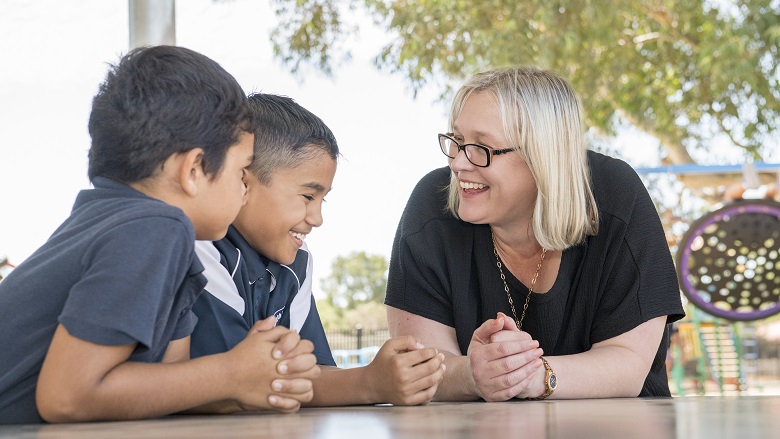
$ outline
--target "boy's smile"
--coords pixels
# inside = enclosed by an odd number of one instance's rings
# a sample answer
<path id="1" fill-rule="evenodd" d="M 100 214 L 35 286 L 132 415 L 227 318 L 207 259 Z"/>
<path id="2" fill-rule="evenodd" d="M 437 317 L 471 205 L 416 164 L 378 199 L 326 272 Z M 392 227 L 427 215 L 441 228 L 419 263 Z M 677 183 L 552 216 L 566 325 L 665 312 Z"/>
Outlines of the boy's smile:
<path id="1" fill-rule="evenodd" d="M 323 222 L 321 210 L 325 195 L 330 191 L 336 169 L 336 162 L 323 150 L 319 150 L 317 146 L 311 146 L 316 150 L 311 154 L 306 154 L 304 162 L 292 168 L 279 169 L 273 172 L 269 184 L 263 184 L 253 175 L 247 175 L 248 194 L 246 204 L 241 210 L 234 224 L 243 237 L 262 255 L 281 264 L 291 264 L 306 237 L 314 227 L 319 227 Z"/>
<path id="2" fill-rule="evenodd" d="M 291 235 L 298 245 L 299 247 L 302 246 L 304 240 L 308 233 L 302 233 L 293 231 L 289 231 L 290 235 Z"/>

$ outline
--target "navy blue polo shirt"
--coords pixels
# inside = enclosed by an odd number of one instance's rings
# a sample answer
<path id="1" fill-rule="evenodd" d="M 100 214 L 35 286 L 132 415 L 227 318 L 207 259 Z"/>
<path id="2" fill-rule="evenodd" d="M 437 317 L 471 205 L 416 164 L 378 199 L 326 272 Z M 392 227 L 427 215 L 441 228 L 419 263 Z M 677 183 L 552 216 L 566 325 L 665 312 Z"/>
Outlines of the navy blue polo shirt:
<path id="1" fill-rule="evenodd" d="M 201 265 L 193 250 L 195 235 L 191 222 L 181 210 L 145 195 L 122 183 L 99 177 L 94 179 L 94 189 L 80 191 L 70 216 L 38 250 L 0 282 L 0 424 L 42 422 L 35 405 L 35 388 L 42 364 L 58 324 L 62 324 L 72 336 L 100 345 L 113 346 L 137 344 L 128 361 L 161 362 L 170 341 L 188 336 L 197 321 L 190 309 L 206 282 Z"/>
<path id="2" fill-rule="evenodd" d="M 216 242 L 200 241 L 196 242 L 196 252 L 206 268 L 204 272 L 208 280 L 206 291 L 196 302 L 193 309 L 199 321 L 191 336 L 191 358 L 228 351 L 244 339 L 250 329 L 255 323 L 272 315 L 276 316 L 276 323 L 297 331 L 303 339 L 310 340 L 314 345 L 314 352 L 318 364 L 336 366 L 312 295 L 312 259 L 305 245 L 298 251 L 295 261 L 289 265 L 283 265 L 266 258 L 253 249 L 232 225 L 225 238 Z"/>

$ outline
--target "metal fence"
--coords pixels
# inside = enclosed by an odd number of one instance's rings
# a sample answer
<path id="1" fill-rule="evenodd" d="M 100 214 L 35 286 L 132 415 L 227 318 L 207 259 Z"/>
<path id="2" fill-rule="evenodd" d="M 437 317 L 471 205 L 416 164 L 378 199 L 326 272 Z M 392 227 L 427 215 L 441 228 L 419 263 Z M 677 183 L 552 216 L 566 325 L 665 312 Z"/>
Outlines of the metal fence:
<path id="1" fill-rule="evenodd" d="M 364 366 L 371 362 L 376 355 L 380 348 L 389 338 L 389 330 L 364 331 L 361 327 L 354 330 L 346 331 L 330 331 L 326 333 L 333 357 L 338 367 L 345 368 Z"/>
<path id="2" fill-rule="evenodd" d="M 358 350 L 364 348 L 373 346 L 380 347 L 390 338 L 388 329 L 380 330 L 376 330 L 368 331 L 361 328 L 357 328 L 353 330 L 341 331 L 326 331 L 326 336 L 328 340 L 331 350 Z"/>

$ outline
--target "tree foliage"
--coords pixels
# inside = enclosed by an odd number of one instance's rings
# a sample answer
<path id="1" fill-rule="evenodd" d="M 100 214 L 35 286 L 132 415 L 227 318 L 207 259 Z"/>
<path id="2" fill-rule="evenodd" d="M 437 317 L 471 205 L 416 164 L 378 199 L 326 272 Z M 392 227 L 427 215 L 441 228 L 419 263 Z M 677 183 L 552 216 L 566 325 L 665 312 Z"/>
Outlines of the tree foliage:
<path id="1" fill-rule="evenodd" d="M 348 10 L 362 8 L 393 36 L 375 59 L 378 66 L 406 76 L 415 90 L 430 84 L 447 89 L 447 84 L 458 83 L 476 71 L 508 65 L 536 65 L 557 71 L 569 79 L 582 98 L 588 125 L 606 134 L 612 134 L 622 120 L 658 138 L 670 163 L 693 163 L 691 152 L 699 148 L 706 149 L 714 138 L 725 136 L 748 157 L 761 161 L 767 142 L 780 131 L 780 2 L 776 0 L 618 0 L 607 2 L 588 0 L 349 0 L 276 0 L 280 23 L 272 35 L 276 54 L 296 72 L 302 64 L 309 63 L 329 74 L 334 58 L 344 56 L 342 47 L 354 31 L 345 17 Z"/>
<path id="2" fill-rule="evenodd" d="M 346 256 L 339 256 L 333 261 L 330 276 L 322 280 L 321 284 L 326 296 L 327 301 L 336 308 L 349 309 L 355 309 L 359 304 L 370 302 L 383 303 L 387 282 L 388 261 L 381 255 L 370 255 L 364 252 L 354 252 Z"/>
<path id="3" fill-rule="evenodd" d="M 359 326 L 363 329 L 369 331 L 383 330 L 388 328 L 386 309 L 385 305 L 380 302 L 367 302 L 359 304 L 353 309 L 345 311 L 342 320 L 342 325 L 349 330 Z"/>

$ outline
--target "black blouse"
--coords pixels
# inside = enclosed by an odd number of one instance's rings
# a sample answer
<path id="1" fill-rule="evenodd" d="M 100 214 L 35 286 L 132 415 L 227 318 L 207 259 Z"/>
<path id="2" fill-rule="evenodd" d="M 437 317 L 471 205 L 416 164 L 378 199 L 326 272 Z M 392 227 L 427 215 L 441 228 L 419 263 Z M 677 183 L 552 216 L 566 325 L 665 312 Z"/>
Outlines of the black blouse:
<path id="1" fill-rule="evenodd" d="M 544 294 L 532 294 L 522 328 L 539 342 L 545 353 L 551 356 L 575 354 L 588 351 L 593 344 L 618 336 L 655 317 L 667 316 L 667 324 L 684 317 L 675 269 L 657 212 L 643 184 L 631 167 L 622 161 L 589 151 L 588 158 L 593 189 L 599 211 L 599 232 L 581 244 L 564 250 L 557 278 L 552 288 Z M 398 227 L 392 250 L 386 304 L 455 328 L 462 355 L 466 353 L 473 331 L 485 321 L 494 318 L 499 311 L 513 316 L 495 262 L 489 226 L 466 223 L 455 218 L 446 210 L 447 193 L 450 171 L 445 167 L 433 171 L 423 178 L 412 193 Z M 639 396 L 670 396 L 665 367 L 668 338 L 667 330 L 658 349 L 654 362 Z M 513 300 L 519 313 L 529 288 L 504 269 Z"/>

